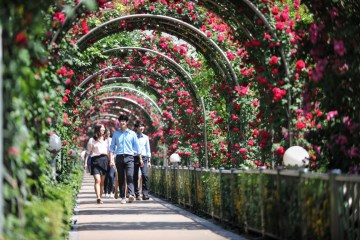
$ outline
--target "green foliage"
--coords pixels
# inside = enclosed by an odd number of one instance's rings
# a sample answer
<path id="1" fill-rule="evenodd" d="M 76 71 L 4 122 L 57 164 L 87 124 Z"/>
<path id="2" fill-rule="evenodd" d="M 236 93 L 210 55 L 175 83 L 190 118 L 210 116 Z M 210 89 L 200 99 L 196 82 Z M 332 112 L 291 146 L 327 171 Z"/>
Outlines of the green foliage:
<path id="1" fill-rule="evenodd" d="M 5 225 L 5 229 L 12 229 L 12 231 L 5 231 L 5 239 L 55 239 L 63 239 L 63 231 L 64 227 L 63 218 L 63 207 L 57 202 L 46 200 L 35 200 L 27 203 L 24 208 L 24 212 L 26 219 L 24 225 L 20 224 L 16 226 L 11 226 L 11 222 L 15 219 L 8 218 Z"/>
<path id="2" fill-rule="evenodd" d="M 3 170 L 5 180 L 3 187 L 5 224 L 4 231 L 4 239 L 63 239 L 68 229 L 68 223 L 74 204 L 74 195 L 78 189 L 73 187 L 63 190 L 64 186 L 53 181 L 50 163 L 51 156 L 48 150 L 49 134 L 56 128 L 60 128 L 57 123 L 62 120 L 59 95 L 57 88 L 61 82 L 55 72 L 55 68 L 47 61 L 50 59 L 48 50 L 43 45 L 43 37 L 49 28 L 43 20 L 48 19 L 48 15 L 43 11 L 49 8 L 49 1 L 26 2 L 12 1 L 4 3 L 1 9 L 1 17 L 3 49 L 3 70 L 2 75 L 4 104 L 4 124 L 3 128 L 4 156 L 4 166 Z M 49 186 L 64 192 L 57 195 L 57 199 L 50 199 L 46 192 Z M 81 179 L 77 178 L 75 183 L 79 185 Z M 62 156 L 67 158 L 67 153 Z"/>
<path id="3" fill-rule="evenodd" d="M 81 181 L 83 174 L 83 170 L 79 167 L 75 170 L 65 178 L 63 178 L 61 184 L 57 184 L 52 186 L 46 187 L 45 192 L 46 197 L 50 200 L 57 202 L 62 206 L 63 211 L 63 215 L 64 215 L 62 219 L 64 226 L 68 226 L 69 221 L 73 213 L 73 209 L 75 204 L 76 197 L 80 187 Z"/>
<path id="4" fill-rule="evenodd" d="M 63 206 L 57 202 L 48 200 L 44 201 L 35 202 L 25 207 L 25 213 L 27 217 L 25 228 L 25 239 L 63 239 L 63 231 L 64 227 L 63 218 Z M 34 219 L 38 219 L 35 222 Z"/>

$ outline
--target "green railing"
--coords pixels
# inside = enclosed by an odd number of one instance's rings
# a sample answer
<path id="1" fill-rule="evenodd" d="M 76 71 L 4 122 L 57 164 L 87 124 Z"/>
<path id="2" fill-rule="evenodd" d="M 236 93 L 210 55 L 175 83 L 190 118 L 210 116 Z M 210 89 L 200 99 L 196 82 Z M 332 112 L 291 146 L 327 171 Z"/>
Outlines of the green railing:
<path id="1" fill-rule="evenodd" d="M 260 233 L 264 236 L 280 239 L 331 239 L 335 240 L 348 239 L 360 239 L 360 177 L 347 175 L 310 173 L 302 171 L 290 170 L 208 170 L 196 168 L 178 167 L 155 167 L 150 169 L 150 188 L 152 193 L 197 212 L 201 214 L 205 214 L 226 224 L 241 229 L 246 232 L 252 231 Z"/>

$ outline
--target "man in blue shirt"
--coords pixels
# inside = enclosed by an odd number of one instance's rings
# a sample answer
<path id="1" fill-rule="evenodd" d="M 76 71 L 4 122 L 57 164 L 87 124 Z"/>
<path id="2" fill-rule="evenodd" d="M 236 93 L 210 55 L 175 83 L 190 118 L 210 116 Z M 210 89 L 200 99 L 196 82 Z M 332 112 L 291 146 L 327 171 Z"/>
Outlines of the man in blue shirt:
<path id="1" fill-rule="evenodd" d="M 126 178 L 129 197 L 128 202 L 130 203 L 134 201 L 134 184 L 133 180 L 134 168 L 134 154 L 139 155 L 140 161 L 143 165 L 139 147 L 139 143 L 135 132 L 127 128 L 128 120 L 128 116 L 124 115 L 120 115 L 118 119 L 120 127 L 113 135 L 110 147 L 110 158 L 111 160 L 114 153 L 116 155 L 115 162 L 116 167 L 119 175 L 118 180 L 120 191 L 121 202 L 122 204 L 126 203 L 126 199 L 124 175 L 124 169 L 126 173 Z"/>
<path id="2" fill-rule="evenodd" d="M 143 200 L 147 200 L 149 199 L 148 192 L 148 179 L 149 181 L 148 173 L 148 169 L 151 165 L 150 159 L 151 157 L 150 145 L 148 136 L 143 133 L 145 128 L 145 124 L 141 121 L 137 121 L 134 126 L 139 142 L 140 155 L 143 162 L 140 161 L 140 157 L 136 156 L 134 158 L 134 186 L 136 199 L 138 200 L 142 199 L 140 197 L 138 181 L 139 179 L 138 175 L 139 173 L 139 167 L 141 171 L 142 184 L 142 188 Z"/>

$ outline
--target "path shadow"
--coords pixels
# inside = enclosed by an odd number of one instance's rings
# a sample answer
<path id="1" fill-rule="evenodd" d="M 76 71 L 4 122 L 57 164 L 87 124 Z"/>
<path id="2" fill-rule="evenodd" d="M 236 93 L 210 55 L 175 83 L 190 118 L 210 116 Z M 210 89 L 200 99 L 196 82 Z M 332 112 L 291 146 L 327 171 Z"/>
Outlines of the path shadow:
<path id="1" fill-rule="evenodd" d="M 177 230 L 181 229 L 188 230 L 196 230 L 207 229 L 202 225 L 195 222 L 135 222 L 137 223 L 131 222 L 102 222 L 101 224 L 97 223 L 93 223 L 81 224 L 81 222 L 78 226 L 78 231 L 97 231 L 102 230 L 100 231 L 109 230 L 134 230 L 138 231 L 147 230 Z"/>

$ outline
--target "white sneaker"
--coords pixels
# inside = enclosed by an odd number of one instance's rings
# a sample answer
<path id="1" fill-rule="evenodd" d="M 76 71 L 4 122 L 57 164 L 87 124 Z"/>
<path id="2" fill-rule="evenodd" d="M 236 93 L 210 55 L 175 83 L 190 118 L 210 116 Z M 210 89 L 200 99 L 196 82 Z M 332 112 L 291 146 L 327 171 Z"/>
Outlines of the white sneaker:
<path id="1" fill-rule="evenodd" d="M 109 198 L 114 198 L 114 194 L 112 193 L 111 192 Z"/>
<path id="2" fill-rule="evenodd" d="M 135 199 L 134 196 L 130 195 L 128 201 L 130 202 L 128 203 L 132 203 Z"/>
<path id="3" fill-rule="evenodd" d="M 109 198 L 109 195 L 107 194 L 105 194 L 105 198 Z"/>
<path id="4" fill-rule="evenodd" d="M 126 199 L 124 198 L 122 198 L 120 202 L 122 204 L 126 204 Z"/>

